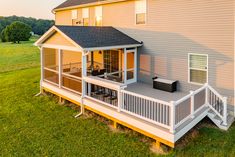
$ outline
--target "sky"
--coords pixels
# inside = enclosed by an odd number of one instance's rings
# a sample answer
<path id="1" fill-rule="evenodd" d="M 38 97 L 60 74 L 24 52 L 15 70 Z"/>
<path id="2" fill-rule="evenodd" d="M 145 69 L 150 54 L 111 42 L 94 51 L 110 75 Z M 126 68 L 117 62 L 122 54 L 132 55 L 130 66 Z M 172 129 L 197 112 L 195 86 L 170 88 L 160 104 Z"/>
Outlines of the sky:
<path id="1" fill-rule="evenodd" d="M 66 0 L 0 0 L 0 16 L 9 16 L 14 15 L 21 16 L 38 18 L 47 19 L 54 19 L 54 14 L 50 11 L 54 8 L 65 1 Z"/>

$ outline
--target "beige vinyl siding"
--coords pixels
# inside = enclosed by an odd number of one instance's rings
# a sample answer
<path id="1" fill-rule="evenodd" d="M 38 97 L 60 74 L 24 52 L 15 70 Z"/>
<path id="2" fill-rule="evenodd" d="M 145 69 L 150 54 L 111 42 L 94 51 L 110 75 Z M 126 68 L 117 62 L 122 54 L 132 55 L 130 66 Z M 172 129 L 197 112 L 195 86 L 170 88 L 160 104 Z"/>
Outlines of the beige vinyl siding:
<path id="1" fill-rule="evenodd" d="M 152 82 L 151 78 L 156 75 L 163 78 L 170 79 L 179 80 L 179 90 L 187 92 L 199 88 L 200 86 L 188 83 L 188 53 L 208 54 L 208 83 L 217 89 L 221 94 L 229 97 L 229 103 L 233 105 L 234 93 L 234 63 L 233 36 L 234 32 L 233 15 L 233 0 L 223 1 L 213 1 L 195 0 L 191 1 L 183 0 L 173 1 L 157 0 L 147 0 L 147 20 L 146 25 L 135 25 L 134 8 L 134 2 L 130 1 L 121 3 L 105 5 L 103 8 L 104 14 L 103 21 L 103 25 L 112 25 L 136 39 L 144 42 L 144 46 L 138 50 L 138 55 L 139 68 L 138 79 L 141 81 L 148 83 Z M 108 16 L 112 14 L 112 18 Z M 123 10 L 119 12 L 116 10 Z"/>
<path id="2" fill-rule="evenodd" d="M 151 78 L 156 75 L 163 78 L 178 80 L 179 82 L 179 89 L 182 91 L 187 91 L 199 88 L 200 86 L 188 83 L 188 54 L 191 53 L 208 54 L 208 83 L 218 90 L 223 95 L 229 97 L 228 102 L 233 105 L 234 93 L 234 16 L 234 0 L 216 0 L 212 1 L 206 0 L 179 0 L 175 1 L 157 0 L 147 0 L 147 19 L 145 25 L 135 25 L 135 2 L 131 0 L 129 1 L 103 5 L 103 26 L 113 26 L 117 28 L 132 37 L 140 41 L 144 41 L 144 46 L 138 50 L 138 65 L 139 69 L 138 76 L 138 80 L 143 82 L 150 83 L 152 82 Z M 94 15 L 91 14 L 91 19 L 93 19 Z"/>
<path id="3" fill-rule="evenodd" d="M 65 36 L 64 38 L 60 33 L 57 32 L 53 34 L 50 38 L 46 40 L 43 44 L 58 45 L 66 46 L 70 46 L 74 47 L 74 45 L 66 39 L 65 40 Z"/>
<path id="4" fill-rule="evenodd" d="M 57 12 L 55 14 L 55 24 L 58 25 L 72 25 L 72 22 L 71 18 L 72 20 L 71 10 L 67 10 L 63 11 Z"/>

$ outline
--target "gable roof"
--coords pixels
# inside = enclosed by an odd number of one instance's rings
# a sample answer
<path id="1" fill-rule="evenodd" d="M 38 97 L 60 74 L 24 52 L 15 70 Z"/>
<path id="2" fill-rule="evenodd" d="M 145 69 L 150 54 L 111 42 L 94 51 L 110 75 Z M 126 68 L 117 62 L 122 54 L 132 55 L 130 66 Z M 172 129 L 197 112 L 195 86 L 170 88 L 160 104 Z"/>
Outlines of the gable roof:
<path id="1" fill-rule="evenodd" d="M 105 27 L 85 26 L 53 26 L 50 30 L 35 43 L 35 45 L 40 46 L 45 41 L 49 38 L 55 33 L 55 31 L 60 33 L 64 36 L 70 41 L 79 47 L 85 50 L 98 49 L 111 48 L 122 48 L 135 47 L 142 46 L 142 43 L 132 38 L 118 30 L 112 27 Z"/>
<path id="2" fill-rule="evenodd" d="M 68 0 L 66 1 L 55 8 L 53 10 L 64 8 L 75 6 L 80 5 L 92 3 L 104 1 L 107 1 L 105 0 Z"/>
<path id="3" fill-rule="evenodd" d="M 79 45 L 84 48 L 104 47 L 115 46 L 126 45 L 130 45 L 141 44 L 141 43 L 132 38 L 116 29 L 112 27 L 107 27 L 83 26 L 55 26 L 60 30 L 75 42 Z"/>

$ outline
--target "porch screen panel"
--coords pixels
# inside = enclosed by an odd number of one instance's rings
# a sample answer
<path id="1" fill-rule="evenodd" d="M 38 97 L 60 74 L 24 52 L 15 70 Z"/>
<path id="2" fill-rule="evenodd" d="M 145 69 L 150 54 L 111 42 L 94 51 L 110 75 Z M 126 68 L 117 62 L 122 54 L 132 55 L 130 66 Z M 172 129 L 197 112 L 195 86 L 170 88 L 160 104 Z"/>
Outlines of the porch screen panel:
<path id="1" fill-rule="evenodd" d="M 82 61 L 82 56 L 81 52 L 77 52 L 73 51 L 63 50 L 62 53 L 62 88 L 66 89 L 79 94 L 81 93 L 82 89 L 81 74 L 82 76 L 82 64 L 81 59 Z"/>
<path id="2" fill-rule="evenodd" d="M 58 56 L 58 50 L 54 49 L 44 48 L 43 50 L 44 68 L 43 66 L 44 77 L 44 81 L 48 81 L 52 83 L 58 84 L 59 77 L 58 75 L 59 71 L 58 73 L 59 68 L 58 63 L 59 63 Z"/>
<path id="3" fill-rule="evenodd" d="M 208 70 L 207 63 L 207 57 L 206 55 L 194 54 L 189 54 L 189 67 L 190 73 L 189 71 L 190 78 L 189 76 L 190 80 L 188 81 L 195 83 L 203 84 L 207 82 L 207 75 L 208 71 L 207 68 Z"/>

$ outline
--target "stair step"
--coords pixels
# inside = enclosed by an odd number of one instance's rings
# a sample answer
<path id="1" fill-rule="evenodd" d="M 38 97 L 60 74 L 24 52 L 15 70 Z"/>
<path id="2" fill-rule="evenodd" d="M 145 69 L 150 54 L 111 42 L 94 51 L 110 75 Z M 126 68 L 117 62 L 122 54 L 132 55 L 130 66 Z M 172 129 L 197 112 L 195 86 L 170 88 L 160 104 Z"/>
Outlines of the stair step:
<path id="1" fill-rule="evenodd" d="M 227 117 L 227 121 L 228 125 L 231 125 L 232 124 L 234 120 L 234 116 L 229 114 Z"/>

